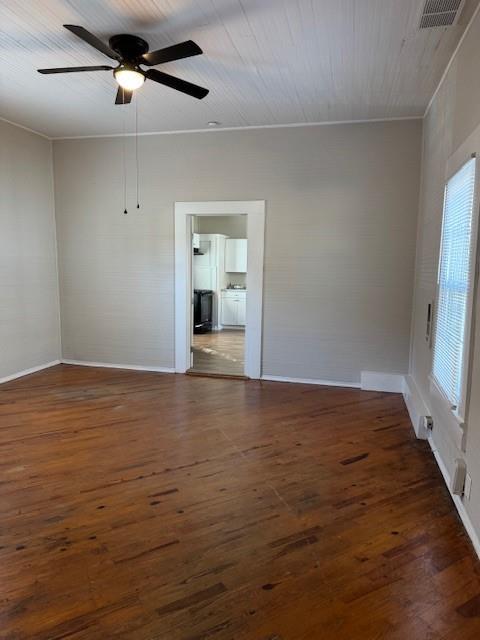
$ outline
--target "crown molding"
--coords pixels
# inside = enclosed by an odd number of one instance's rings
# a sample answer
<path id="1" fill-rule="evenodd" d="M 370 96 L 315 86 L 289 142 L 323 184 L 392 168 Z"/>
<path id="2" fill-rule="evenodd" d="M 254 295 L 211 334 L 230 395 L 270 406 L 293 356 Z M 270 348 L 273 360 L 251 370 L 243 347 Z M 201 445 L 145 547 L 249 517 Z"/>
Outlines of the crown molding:
<path id="1" fill-rule="evenodd" d="M 53 139 L 45 134 L 35 130 L 16 122 L 14 122 L 5 118 L 1 117 L 0 116 L 0 121 L 16 127 L 26 131 L 28 132 L 39 136 L 50 141 L 54 140 Z"/>
<path id="2" fill-rule="evenodd" d="M 344 125 L 353 124 L 363 124 L 405 121 L 415 121 L 422 120 L 423 116 L 408 116 L 404 117 L 382 118 L 375 119 L 310 122 L 280 124 L 268 125 L 253 125 L 233 127 L 228 127 L 193 129 L 144 132 L 138 133 L 138 137 L 164 135 L 171 135 L 199 133 L 210 133 L 214 134 L 229 131 L 244 131 L 266 129 L 300 128 L 306 127 Z M 50 138 L 53 141 L 104 138 L 134 137 L 136 133 L 119 133 L 117 134 L 102 134 L 71 136 L 63 136 Z"/>

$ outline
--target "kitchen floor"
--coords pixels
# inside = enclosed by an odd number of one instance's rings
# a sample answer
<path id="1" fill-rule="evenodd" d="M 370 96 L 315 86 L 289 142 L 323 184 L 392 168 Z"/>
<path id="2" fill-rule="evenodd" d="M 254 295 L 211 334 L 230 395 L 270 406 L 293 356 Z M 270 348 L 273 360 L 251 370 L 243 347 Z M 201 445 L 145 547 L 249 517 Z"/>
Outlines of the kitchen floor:
<path id="1" fill-rule="evenodd" d="M 193 365 L 192 370 L 196 372 L 224 374 L 244 376 L 244 356 L 245 334 L 245 330 L 225 330 L 201 334 L 194 334 L 192 343 L 193 355 Z"/>

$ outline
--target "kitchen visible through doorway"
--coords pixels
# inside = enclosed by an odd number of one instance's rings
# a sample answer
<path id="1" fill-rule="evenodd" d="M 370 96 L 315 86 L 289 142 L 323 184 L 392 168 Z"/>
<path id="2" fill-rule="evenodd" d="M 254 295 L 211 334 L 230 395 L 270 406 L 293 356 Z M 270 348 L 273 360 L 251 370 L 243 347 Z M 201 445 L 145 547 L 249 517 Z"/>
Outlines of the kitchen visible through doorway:
<path id="1" fill-rule="evenodd" d="M 197 373 L 244 376 L 245 367 L 245 341 L 247 290 L 247 260 L 248 250 L 247 227 L 247 215 L 238 214 L 226 216 L 193 216 L 192 260 L 193 306 L 192 366 L 191 371 Z"/>

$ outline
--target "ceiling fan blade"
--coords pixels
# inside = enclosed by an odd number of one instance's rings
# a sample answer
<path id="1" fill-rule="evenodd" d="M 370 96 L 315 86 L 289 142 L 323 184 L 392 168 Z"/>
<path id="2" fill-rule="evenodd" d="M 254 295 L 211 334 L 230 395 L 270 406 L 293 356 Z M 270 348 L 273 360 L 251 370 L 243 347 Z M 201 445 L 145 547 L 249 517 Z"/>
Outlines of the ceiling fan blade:
<path id="1" fill-rule="evenodd" d="M 120 104 L 120 105 L 124 104 L 128 104 L 132 101 L 133 91 L 129 91 L 119 86 L 116 97 L 115 104 Z"/>
<path id="2" fill-rule="evenodd" d="M 56 68 L 38 69 L 38 72 L 42 74 L 70 73 L 77 72 L 84 72 L 106 70 L 112 70 L 114 67 L 103 65 L 99 66 L 73 67 L 60 68 Z"/>
<path id="3" fill-rule="evenodd" d="M 179 91 L 180 91 L 198 99 L 204 98 L 209 92 L 209 90 L 181 79 L 175 77 L 155 69 L 150 69 L 145 72 L 146 78 L 150 79 Z"/>
<path id="4" fill-rule="evenodd" d="M 63 26 L 75 35 L 108 57 L 117 60 L 121 59 L 119 55 L 105 43 L 84 28 L 80 26 L 65 24 Z"/>
<path id="5" fill-rule="evenodd" d="M 153 66 L 164 63 L 197 55 L 199 55 L 203 53 L 202 49 L 194 42 L 191 39 L 182 43 L 144 54 L 140 62 L 149 66 Z"/>

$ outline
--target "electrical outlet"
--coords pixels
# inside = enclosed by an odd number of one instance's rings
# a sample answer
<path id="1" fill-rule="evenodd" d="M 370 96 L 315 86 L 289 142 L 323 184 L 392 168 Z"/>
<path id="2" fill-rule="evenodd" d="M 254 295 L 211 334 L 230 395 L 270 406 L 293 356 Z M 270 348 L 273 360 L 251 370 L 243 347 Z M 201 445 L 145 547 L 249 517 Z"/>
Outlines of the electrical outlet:
<path id="1" fill-rule="evenodd" d="M 428 431 L 432 431 L 434 427 L 434 424 L 432 416 L 424 416 L 424 428 Z"/>
<path id="2" fill-rule="evenodd" d="M 451 482 L 451 490 L 454 495 L 461 496 L 465 494 L 466 465 L 465 460 L 464 459 L 456 459 L 455 464 L 453 476 Z"/>
<path id="3" fill-rule="evenodd" d="M 472 485 L 472 480 L 471 476 L 467 473 L 465 478 L 464 493 L 464 497 L 466 500 L 470 500 L 471 491 Z"/>

